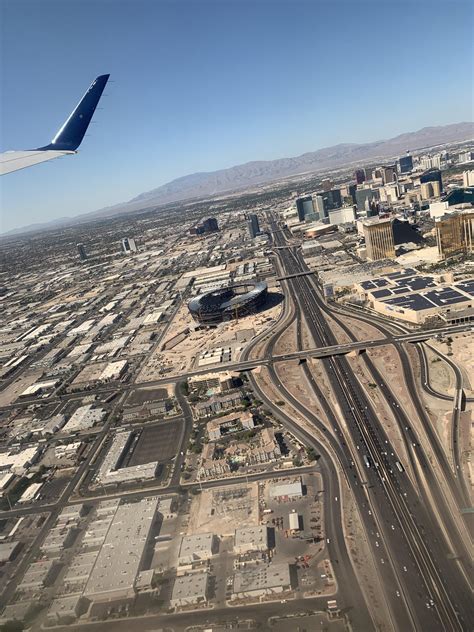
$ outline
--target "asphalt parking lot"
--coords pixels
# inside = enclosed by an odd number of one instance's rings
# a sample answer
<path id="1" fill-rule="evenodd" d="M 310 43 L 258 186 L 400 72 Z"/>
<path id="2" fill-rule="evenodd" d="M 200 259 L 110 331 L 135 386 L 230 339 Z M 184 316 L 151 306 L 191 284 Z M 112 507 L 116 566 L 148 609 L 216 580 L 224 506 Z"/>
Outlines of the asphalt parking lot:
<path id="1" fill-rule="evenodd" d="M 164 462 L 175 456 L 178 448 L 179 439 L 181 435 L 183 420 L 175 420 L 167 422 L 159 422 L 158 424 L 144 428 L 141 433 L 128 463 L 129 467 L 147 463 L 154 461 Z"/>

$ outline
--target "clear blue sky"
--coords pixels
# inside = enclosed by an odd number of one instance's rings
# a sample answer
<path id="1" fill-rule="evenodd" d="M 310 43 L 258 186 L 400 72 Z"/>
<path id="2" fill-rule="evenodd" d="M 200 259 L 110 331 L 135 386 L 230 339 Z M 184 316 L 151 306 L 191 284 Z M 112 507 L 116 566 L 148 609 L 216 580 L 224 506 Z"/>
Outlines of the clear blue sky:
<path id="1" fill-rule="evenodd" d="M 247 161 L 295 155 L 341 142 L 366 142 L 427 126 L 472 120 L 472 13 L 470 0 L 347 0 L 283 0 L 169 0 L 2 0 L 2 150 L 30 148 L 46 144 L 96 75 L 110 72 L 112 81 L 78 156 L 55 161 L 3 177 L 0 232 L 53 218 L 72 216 L 123 201 L 177 177 L 194 172 L 224 168 Z"/>

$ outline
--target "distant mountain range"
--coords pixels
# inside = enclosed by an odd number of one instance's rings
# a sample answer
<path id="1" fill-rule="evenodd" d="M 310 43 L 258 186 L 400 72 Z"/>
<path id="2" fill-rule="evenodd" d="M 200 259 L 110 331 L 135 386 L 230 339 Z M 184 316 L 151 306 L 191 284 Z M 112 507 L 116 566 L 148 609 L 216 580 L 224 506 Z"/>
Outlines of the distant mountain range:
<path id="1" fill-rule="evenodd" d="M 347 166 L 360 162 L 393 157 L 403 154 L 408 150 L 412 152 L 422 149 L 459 141 L 474 139 L 474 122 L 462 122 L 449 125 L 423 128 L 415 132 L 405 133 L 390 139 L 362 144 L 342 144 L 309 152 L 293 158 L 284 158 L 267 161 L 254 161 L 217 171 L 196 173 L 184 176 L 140 195 L 127 202 L 108 207 L 73 218 L 65 218 L 45 224 L 37 225 L 13 231 L 9 234 L 25 232 L 42 228 L 71 224 L 89 219 L 101 218 L 126 213 L 164 204 L 197 198 L 206 198 L 298 175 Z"/>

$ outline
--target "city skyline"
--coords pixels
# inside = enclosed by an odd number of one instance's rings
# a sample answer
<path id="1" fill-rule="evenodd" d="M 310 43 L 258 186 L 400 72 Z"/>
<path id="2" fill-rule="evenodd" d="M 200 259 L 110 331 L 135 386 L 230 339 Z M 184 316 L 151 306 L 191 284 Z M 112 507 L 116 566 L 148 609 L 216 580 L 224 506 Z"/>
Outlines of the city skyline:
<path id="1" fill-rule="evenodd" d="M 2 99 L 2 149 L 34 147 L 47 142 L 79 98 L 83 87 L 97 74 L 110 71 L 112 84 L 79 156 L 4 178 L 1 232 L 44 221 L 83 214 L 127 199 L 186 174 L 225 168 L 242 163 L 294 155 L 343 142 L 370 142 L 429 125 L 440 125 L 473 118 L 471 101 L 438 99 L 441 78 L 444 91 L 454 90 L 467 68 L 454 60 L 469 57 L 469 3 L 457 2 L 459 19 L 450 24 L 450 34 L 458 44 L 453 50 L 441 47 L 427 59 L 417 57 L 416 23 L 435 40 L 442 37 L 450 8 L 443 3 L 420 3 L 415 8 L 399 2 L 401 10 L 411 10 L 406 41 L 401 41 L 391 5 L 369 2 L 353 7 L 349 3 L 325 4 L 295 4 L 261 2 L 254 6 L 235 2 L 218 7 L 213 3 L 141 3 L 142 13 L 124 1 L 113 14 L 108 3 L 91 3 L 85 13 L 77 3 L 68 3 L 67 11 L 56 2 L 42 2 L 40 7 L 25 2 L 4 4 L 4 91 Z M 416 67 L 417 75 L 403 71 L 393 80 L 393 69 Z M 383 50 L 374 49 L 377 34 L 383 35 Z M 356 31 L 373 33 L 371 38 L 353 38 Z M 36 45 L 39 32 L 42 43 L 38 54 Z M 182 20 L 184 10 L 192 26 Z M 66 27 L 74 21 L 74 35 Z"/>
<path id="2" fill-rule="evenodd" d="M 218 196 L 89 221 L 2 239 L 3 265 L 0 294 L 4 317 L 0 334 L 0 537 L 0 627 L 24 621 L 32 632 L 60 628 L 76 632 L 91 626 L 99 632 L 166 627 L 182 632 L 216 626 L 223 630 L 235 629 L 236 618 L 252 631 L 293 632 L 296 627 L 334 632 L 469 630 L 474 617 L 468 582 L 471 434 L 474 387 L 471 377 L 474 310 L 474 140 L 417 152 L 407 164 L 405 157 L 364 166 L 356 176 L 355 169 L 328 168 L 323 177 L 312 175 Z"/>

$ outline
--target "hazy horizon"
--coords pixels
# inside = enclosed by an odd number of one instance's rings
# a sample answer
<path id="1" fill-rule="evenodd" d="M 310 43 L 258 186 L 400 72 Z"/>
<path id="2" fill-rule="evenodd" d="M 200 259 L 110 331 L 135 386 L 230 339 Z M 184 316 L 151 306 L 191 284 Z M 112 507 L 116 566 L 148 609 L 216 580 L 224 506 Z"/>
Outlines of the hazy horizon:
<path id="1" fill-rule="evenodd" d="M 398 3 L 411 16 L 402 29 L 393 18 L 393 3 L 368 1 L 356 5 L 340 1 L 336 3 L 202 2 L 120 2 L 112 14 L 108 2 L 89 3 L 46 1 L 38 5 L 24 0 L 3 2 L 3 42 L 2 149 L 27 149 L 48 142 L 96 75 L 111 72 L 111 83 L 78 155 L 3 177 L 1 232 L 63 217 L 72 217 L 125 201 L 177 178 L 193 173 L 223 169 L 248 162 L 294 156 L 341 143 L 367 143 L 426 127 L 472 120 L 472 102 L 468 99 L 443 99 L 440 93 L 451 94 L 470 71 L 458 60 L 470 58 L 470 28 L 468 3 L 459 0 L 457 18 L 452 24 L 452 7 L 442 2 Z M 448 18 L 455 47 L 431 47 L 429 57 L 420 55 L 418 43 L 420 25 L 434 42 L 443 37 Z M 74 23 L 74 37 L 70 36 L 69 24 Z M 41 47 L 36 43 L 41 32 Z"/>

